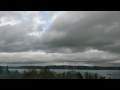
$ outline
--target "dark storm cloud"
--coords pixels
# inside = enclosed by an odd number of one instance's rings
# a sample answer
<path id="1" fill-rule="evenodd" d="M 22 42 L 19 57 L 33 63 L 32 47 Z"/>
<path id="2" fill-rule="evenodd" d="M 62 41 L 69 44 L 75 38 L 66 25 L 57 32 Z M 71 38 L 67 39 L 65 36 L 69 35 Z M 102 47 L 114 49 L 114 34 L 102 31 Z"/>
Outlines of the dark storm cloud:
<path id="1" fill-rule="evenodd" d="M 92 11 L 94 12 L 67 12 L 62 15 L 59 16 L 53 23 L 49 31 L 45 34 L 44 35 L 45 39 L 43 43 L 48 45 L 49 49 L 58 50 L 58 48 L 69 48 L 74 52 L 84 51 L 84 50 L 93 48 L 94 49 L 102 50 L 119 53 L 120 51 L 120 46 L 119 48 L 120 40 L 120 35 L 119 37 L 120 29 L 119 31 L 120 25 L 120 12 L 118 11 L 97 11 L 99 12 Z M 83 15 L 81 14 L 83 13 Z"/>

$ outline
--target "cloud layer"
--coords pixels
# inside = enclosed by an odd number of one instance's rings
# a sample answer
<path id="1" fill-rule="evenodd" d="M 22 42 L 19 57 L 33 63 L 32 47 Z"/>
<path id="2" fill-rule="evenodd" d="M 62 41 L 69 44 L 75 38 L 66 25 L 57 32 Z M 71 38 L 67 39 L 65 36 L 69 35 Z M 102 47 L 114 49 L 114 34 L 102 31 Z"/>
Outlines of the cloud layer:
<path id="1" fill-rule="evenodd" d="M 24 63 L 24 64 L 37 62 L 41 63 L 45 65 L 50 64 L 48 65 L 55 64 L 57 65 L 62 64 L 71 64 L 78 65 L 76 64 L 83 65 L 119 65 L 120 43 L 120 12 L 118 11 L 58 11 L 47 11 L 43 12 L 33 11 L 34 12 L 20 11 L 15 12 L 9 11 L 10 12 L 5 11 L 1 11 L 0 14 L 0 60 L 1 64 L 6 63 L 16 62 L 17 63 Z"/>

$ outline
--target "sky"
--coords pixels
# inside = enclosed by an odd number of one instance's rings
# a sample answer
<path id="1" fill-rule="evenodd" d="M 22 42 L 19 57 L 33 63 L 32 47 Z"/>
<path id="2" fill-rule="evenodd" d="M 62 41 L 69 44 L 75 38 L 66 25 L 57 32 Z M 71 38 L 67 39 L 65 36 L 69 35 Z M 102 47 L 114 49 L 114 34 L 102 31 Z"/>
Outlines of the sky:
<path id="1" fill-rule="evenodd" d="M 0 11 L 0 65 L 6 66 L 7 65 L 15 66 L 28 65 L 40 66 L 53 65 L 70 65 L 91 66 L 120 66 L 120 12 L 118 11 Z"/>

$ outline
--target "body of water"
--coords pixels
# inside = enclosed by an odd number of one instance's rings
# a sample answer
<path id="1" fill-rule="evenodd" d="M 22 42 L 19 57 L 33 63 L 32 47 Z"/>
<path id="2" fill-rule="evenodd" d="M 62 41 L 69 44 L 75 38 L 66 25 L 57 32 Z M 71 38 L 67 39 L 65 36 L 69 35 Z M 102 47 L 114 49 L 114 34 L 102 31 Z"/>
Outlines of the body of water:
<path id="1" fill-rule="evenodd" d="M 97 73 L 101 75 L 106 77 L 107 78 L 116 79 L 120 79 L 120 70 L 75 70 L 73 71 L 80 72 L 82 74 L 84 74 L 86 72 Z M 72 71 L 72 69 L 49 69 L 52 71 L 56 71 L 54 72 L 60 73 L 65 72 Z M 23 71 L 25 70 L 29 70 L 27 69 L 10 69 L 10 71 L 13 70 L 17 70 L 21 73 L 25 72 Z M 39 71 L 41 69 L 35 69 Z"/>

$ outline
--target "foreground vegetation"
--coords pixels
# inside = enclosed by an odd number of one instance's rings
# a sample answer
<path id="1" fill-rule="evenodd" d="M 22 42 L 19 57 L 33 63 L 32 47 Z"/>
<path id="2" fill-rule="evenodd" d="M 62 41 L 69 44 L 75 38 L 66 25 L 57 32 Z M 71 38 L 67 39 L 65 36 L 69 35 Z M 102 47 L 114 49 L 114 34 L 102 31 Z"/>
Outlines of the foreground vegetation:
<path id="1" fill-rule="evenodd" d="M 31 69 L 27 70 L 22 73 L 18 72 L 17 70 L 11 71 L 9 71 L 8 67 L 8 65 L 4 71 L 1 66 L 0 69 L 0 79 L 106 79 L 105 77 L 100 75 L 96 73 L 93 73 L 87 72 L 82 75 L 80 72 L 72 71 L 74 70 L 70 71 L 61 73 L 57 73 L 53 71 L 48 70 L 50 69 L 44 68 L 43 68 L 38 71 L 35 69 Z"/>

